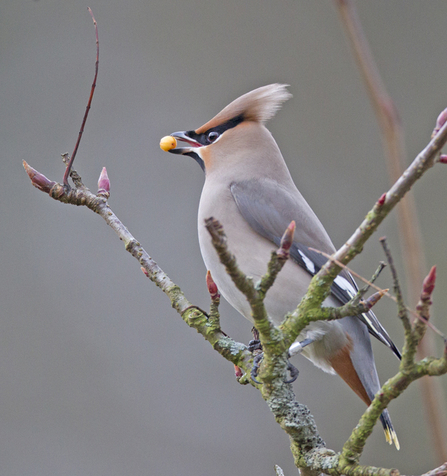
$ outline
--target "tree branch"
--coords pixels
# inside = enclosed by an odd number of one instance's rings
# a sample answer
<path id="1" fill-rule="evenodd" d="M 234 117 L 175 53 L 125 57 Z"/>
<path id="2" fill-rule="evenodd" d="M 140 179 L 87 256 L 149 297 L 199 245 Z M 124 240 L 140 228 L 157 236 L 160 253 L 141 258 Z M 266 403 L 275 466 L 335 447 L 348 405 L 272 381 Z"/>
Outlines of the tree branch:
<path id="1" fill-rule="evenodd" d="M 265 275 L 256 284 L 238 268 L 236 259 L 228 249 L 223 229 L 215 219 L 209 219 L 206 224 L 218 253 L 234 283 L 247 296 L 264 350 L 264 357 L 259 376 L 263 384 L 257 386 L 279 424 L 289 436 L 296 465 L 307 475 L 315 475 L 323 471 L 332 475 L 398 475 L 397 470 L 360 466 L 358 462 L 367 438 L 381 413 L 392 399 L 396 398 L 412 381 L 424 375 L 440 375 L 447 372 L 447 345 L 441 358 L 430 357 L 414 363 L 412 347 L 419 342 L 425 330 L 424 326 L 428 319 L 434 282 L 434 271 L 424 280 L 418 311 L 424 322 L 416 321 L 406 343 L 407 359 L 401 365 L 398 374 L 386 383 L 373 401 L 339 455 L 327 448 L 317 431 L 314 419 L 307 408 L 296 400 L 292 386 L 284 382 L 288 347 L 311 319 L 338 318 L 367 310 L 385 293 L 385 290 L 360 303 L 357 297 L 352 302 L 338 309 L 322 309 L 321 305 L 328 293 L 333 280 L 340 270 L 338 263 L 345 265 L 361 251 L 363 245 L 383 220 L 417 180 L 433 165 L 447 139 L 447 123 L 440 121 L 438 133 L 386 195 L 382 195 L 360 226 L 344 246 L 339 249 L 312 280 L 307 293 L 298 306 L 278 328 L 271 322 L 264 307 L 264 298 L 287 259 L 295 225 L 293 221 L 286 231 L 279 250 L 273 253 Z M 75 174 L 71 167 L 74 157 L 72 156 L 61 184 L 50 180 L 24 162 L 24 167 L 33 185 L 63 203 L 85 206 L 101 216 L 123 242 L 127 251 L 138 261 L 146 276 L 168 296 L 172 306 L 189 326 L 197 330 L 221 355 L 248 374 L 252 364 L 252 355 L 243 344 L 235 342 L 220 330 L 218 307 L 220 296 L 211 275 L 207 274 L 207 285 L 211 300 L 210 316 L 190 303 L 181 290 L 154 261 L 113 212 L 107 202 L 110 192 L 110 181 L 104 167 L 101 173 L 96 196 L 86 188 L 76 173 L 74 180 L 75 188 L 71 189 L 66 182 L 68 174 Z M 94 88 L 93 86 L 80 134 L 83 129 Z"/>
<path id="2" fill-rule="evenodd" d="M 353 50 L 355 59 L 361 74 L 381 131 L 381 135 L 386 155 L 390 183 L 394 182 L 401 174 L 407 161 L 402 124 L 396 107 L 384 84 L 364 33 L 356 10 L 355 3 L 351 0 L 334 0 L 340 15 L 341 21 Z M 407 295 L 411 297 L 418 295 L 420 281 L 423 277 L 426 266 L 419 223 L 414 196 L 409 194 L 401 203 L 397 210 L 398 228 L 407 279 Z M 439 461 L 445 461 L 447 457 L 447 434 L 445 430 L 447 423 L 445 416 L 445 404 L 441 388 L 437 381 L 424 379 L 422 383 L 422 393 L 430 426 L 432 443 Z M 435 350 L 433 338 L 429 335 L 418 348 L 419 356 L 434 354 Z M 446 119 L 445 115 L 439 119 L 443 124 Z M 440 161 L 445 162 L 447 157 L 443 156 Z M 434 134 L 438 133 L 435 128 Z"/>
<path id="3" fill-rule="evenodd" d="M 308 319 L 307 312 L 311 317 L 319 309 L 332 281 L 340 267 L 331 259 L 312 280 L 309 290 L 298 307 L 279 328 L 270 322 L 263 304 L 266 286 L 271 280 L 267 273 L 263 278 L 259 289 L 239 270 L 234 256 L 228 251 L 224 234 L 218 223 L 211 221 L 208 225 L 214 241 L 232 276 L 248 296 L 264 347 L 265 354 L 260 376 L 263 383 L 260 387 L 261 392 L 277 421 L 290 437 L 292 451 L 297 467 L 306 468 L 315 474 L 324 470 L 327 474 L 395 474 L 394 470 L 358 466 L 358 459 L 375 422 L 389 402 L 403 391 L 414 380 L 424 375 L 439 375 L 447 371 L 447 349 L 441 359 L 429 358 L 417 363 L 411 370 L 401 369 L 397 375 L 386 383 L 365 413 L 357 427 L 346 444 L 340 457 L 330 450 L 326 449 L 308 409 L 297 401 L 290 385 L 285 384 L 286 354 L 289 343 L 294 341 L 301 329 L 307 325 Z M 100 191 L 96 196 L 84 186 L 69 190 L 61 184 L 51 181 L 24 162 L 24 166 L 34 186 L 62 203 L 86 206 L 103 218 L 125 244 L 125 248 L 137 259 L 148 277 L 167 294 L 173 306 L 189 326 L 194 328 L 224 357 L 248 373 L 252 363 L 252 355 L 243 344 L 238 343 L 223 334 L 216 319 L 211 326 L 205 313 L 191 304 L 180 290 L 149 255 L 110 209 L 105 196 L 110 191 L 110 181 L 103 170 L 100 179 Z M 384 201 L 382 197 L 346 244 L 334 254 L 334 258 L 344 265 L 355 256 L 372 233 L 416 180 L 432 165 L 442 146 L 447 140 L 447 125 L 443 124 L 439 132 L 387 194 Z M 425 313 L 427 308 L 427 292 L 430 286 L 426 285 L 423 293 L 421 310 Z M 278 272 L 276 266 L 269 267 L 274 273 Z M 280 259 L 272 255 L 272 260 L 283 259 L 279 251 Z"/>

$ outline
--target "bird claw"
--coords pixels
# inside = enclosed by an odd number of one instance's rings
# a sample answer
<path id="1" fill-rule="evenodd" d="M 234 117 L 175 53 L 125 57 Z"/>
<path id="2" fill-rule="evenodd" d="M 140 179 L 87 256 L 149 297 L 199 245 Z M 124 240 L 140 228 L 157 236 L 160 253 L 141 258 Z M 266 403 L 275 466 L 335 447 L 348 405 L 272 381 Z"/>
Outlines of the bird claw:
<path id="1" fill-rule="evenodd" d="M 287 364 L 287 369 L 290 374 L 291 379 L 285 380 L 284 379 L 284 383 L 289 384 L 294 382 L 297 378 L 299 374 L 299 371 L 293 364 L 292 365 L 288 359 Z"/>
<path id="2" fill-rule="evenodd" d="M 263 357 L 263 352 L 261 352 L 256 355 L 255 354 L 253 361 L 253 365 L 250 373 L 252 381 L 258 384 L 262 384 L 256 379 L 259 369 L 260 363 Z"/>
<path id="3" fill-rule="evenodd" d="M 258 374 L 259 367 L 263 357 L 263 352 L 262 352 L 255 355 L 253 361 L 253 365 L 250 373 L 252 381 L 258 384 L 262 384 L 256 378 Z M 290 374 L 290 379 L 284 380 L 284 383 L 289 384 L 294 382 L 297 378 L 299 374 L 299 370 L 294 366 L 287 359 L 287 370 Z"/>
<path id="4" fill-rule="evenodd" d="M 257 350 L 261 350 L 262 352 L 262 346 L 259 339 L 252 339 L 254 340 L 250 340 L 248 344 L 248 350 L 252 353 Z"/>

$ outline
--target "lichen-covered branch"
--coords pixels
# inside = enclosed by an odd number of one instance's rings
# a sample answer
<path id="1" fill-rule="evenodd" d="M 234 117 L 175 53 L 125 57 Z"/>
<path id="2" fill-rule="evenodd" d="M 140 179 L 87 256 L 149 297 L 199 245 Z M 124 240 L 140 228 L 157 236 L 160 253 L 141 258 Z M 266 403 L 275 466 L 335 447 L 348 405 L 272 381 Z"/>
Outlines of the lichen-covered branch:
<path id="1" fill-rule="evenodd" d="M 50 180 L 30 166 L 24 161 L 23 165 L 33 185 L 40 190 L 47 193 L 54 199 L 63 203 L 86 207 L 100 215 L 113 230 L 124 244 L 127 251 L 138 260 L 146 276 L 164 292 L 170 300 L 172 306 L 189 326 L 194 328 L 222 355 L 228 360 L 242 368 L 246 372 L 250 371 L 252 359 L 252 355 L 243 344 L 235 342 L 222 332 L 216 319 L 210 321 L 205 313 L 191 303 L 185 296 L 178 285 L 176 285 L 149 255 L 114 213 L 108 204 L 107 199 L 110 193 L 110 182 L 105 167 L 102 171 L 98 183 L 98 191 L 96 195 L 83 185 L 76 188 L 65 187 L 64 185 Z M 78 175 L 79 179 L 77 183 L 83 184 Z"/>
<path id="2" fill-rule="evenodd" d="M 281 327 L 287 337 L 292 343 L 307 324 L 306 317 L 309 313 L 314 313 L 329 294 L 331 284 L 341 269 L 335 262 L 338 261 L 345 265 L 361 252 L 364 245 L 382 222 L 422 175 L 435 164 L 440 155 L 442 148 L 447 141 L 447 122 L 445 122 L 438 132 L 386 194 L 379 199 L 360 225 L 342 247 L 333 254 L 333 260 L 329 260 L 313 278 L 306 294 L 295 311 L 290 313 Z"/>
<path id="3" fill-rule="evenodd" d="M 425 375 L 440 375 L 447 372 L 447 344 L 442 358 L 431 357 L 415 362 L 415 351 L 426 330 L 435 278 L 434 267 L 424 282 L 417 310 L 419 317 L 412 325 L 404 318 L 406 334 L 402 363 L 396 376 L 386 382 L 363 416 L 339 455 L 326 448 L 308 408 L 297 401 L 291 385 L 285 382 L 288 347 L 312 320 L 335 319 L 368 311 L 386 291 L 380 291 L 366 300 L 360 300 L 363 294 L 359 293 L 351 302 L 339 308 L 322 308 L 322 303 L 329 293 L 331 284 L 341 268 L 361 252 L 363 246 L 384 219 L 414 184 L 437 161 L 447 163 L 445 157 L 439 158 L 441 149 L 447 140 L 447 113 L 439 117 L 433 139 L 387 193 L 382 195 L 351 238 L 327 262 L 312 280 L 307 293 L 297 308 L 287 316 L 281 326 L 275 326 L 269 318 L 264 305 L 265 297 L 288 258 L 295 228 L 293 221 L 286 230 L 278 250 L 272 253 L 266 274 L 256 283 L 239 269 L 236 260 L 228 248 L 224 232 L 219 223 L 211 218 L 205 222 L 216 249 L 234 283 L 245 296 L 250 304 L 254 321 L 263 346 L 264 356 L 259 372 L 260 384 L 256 385 L 281 427 L 289 436 L 296 465 L 302 469 L 303 475 L 316 475 L 322 472 L 333 475 L 370 475 L 397 476 L 397 470 L 358 465 L 366 441 L 382 411 L 414 381 Z M 236 366 L 238 380 L 247 383 L 254 358 L 245 345 L 234 341 L 220 330 L 219 302 L 221 296 L 209 272 L 206 281 L 211 301 L 209 315 L 196 306 L 190 303 L 179 287 L 175 284 L 149 255 L 109 207 L 110 182 L 106 169 L 102 170 L 98 183 L 98 192 L 94 194 L 84 186 L 81 179 L 73 169 L 72 165 L 82 134 L 96 83 L 99 57 L 97 36 L 97 55 L 94 81 L 79 135 L 72 158 L 65 157 L 67 167 L 62 184 L 49 179 L 24 162 L 24 167 L 33 185 L 54 199 L 63 203 L 86 207 L 101 216 L 123 242 L 127 251 L 138 261 L 145 275 L 169 297 L 172 306 L 189 326 L 195 329 L 224 357 Z M 69 175 L 73 179 L 74 189 L 68 183 Z M 433 474 L 443 474 L 441 469 Z"/>
<path id="4" fill-rule="evenodd" d="M 341 23 L 346 33 L 347 38 L 353 50 L 356 63 L 361 74 L 379 125 L 386 155 L 390 183 L 394 182 L 401 174 L 407 163 L 403 129 L 398 110 L 385 86 L 363 30 L 362 25 L 356 10 L 356 3 L 352 0 L 335 0 L 335 4 L 340 14 Z M 401 256 L 405 257 L 403 264 L 406 273 L 407 293 L 408 297 L 417 296 L 420 283 L 426 270 L 426 266 L 420 225 L 417 214 L 416 203 L 414 195 L 408 194 L 397 209 L 398 230 L 401 247 Z M 428 419 L 429 434 L 433 449 L 439 461 L 447 461 L 447 421 L 441 386 L 435 379 L 424 379 L 421 383 L 422 394 Z M 434 354 L 435 350 L 434 338 L 430 335 L 428 339 L 424 339 L 418 347 L 419 356 Z M 446 119 L 445 115 L 439 118 L 438 122 L 444 123 Z M 446 157 L 441 155 L 439 161 L 445 163 Z M 435 128 L 434 135 L 439 131 Z"/>
<path id="5" fill-rule="evenodd" d="M 208 220 L 207 226 L 220 257 L 237 286 L 246 296 L 252 307 L 253 316 L 264 347 L 264 357 L 259 376 L 263 384 L 258 387 L 277 421 L 290 437 L 292 452 L 298 467 L 307 468 L 307 474 L 317 474 L 323 471 L 328 474 L 368 474 L 393 475 L 395 470 L 359 466 L 358 462 L 366 440 L 380 414 L 392 399 L 397 397 L 412 381 L 424 375 L 439 375 L 447 371 L 447 350 L 441 359 L 430 358 L 414 364 L 412 368 L 401 368 L 398 374 L 388 381 L 363 416 L 340 455 L 326 449 L 308 409 L 297 401 L 290 385 L 284 383 L 288 346 L 311 319 L 333 319 L 368 310 L 384 292 L 374 295 L 366 301 L 349 303 L 339 309 L 321 308 L 322 303 L 339 268 L 336 262 L 330 260 L 314 278 L 308 292 L 298 307 L 280 327 L 275 327 L 268 317 L 263 302 L 265 296 L 288 256 L 288 249 L 293 227 L 287 229 L 280 249 L 272 255 L 266 275 L 258 283 L 254 283 L 238 269 L 236 259 L 227 248 L 225 235 L 217 220 Z M 125 244 L 125 248 L 138 260 L 146 275 L 167 294 L 173 306 L 188 325 L 196 329 L 224 357 L 248 373 L 252 364 L 252 356 L 244 345 L 235 342 L 219 330 L 218 291 L 210 275 L 207 282 L 211 298 L 211 318 L 188 301 L 178 286 L 173 283 L 110 209 L 107 200 L 110 190 L 110 181 L 104 168 L 101 174 L 96 195 L 82 185 L 73 189 L 48 179 L 24 162 L 24 166 L 34 186 L 47 193 L 54 199 L 65 203 L 85 206 L 101 216 Z M 365 241 L 397 202 L 396 196 L 389 191 L 390 199 L 381 198 L 345 247 L 334 255 L 341 263 L 346 263 L 358 252 Z M 409 188 L 406 179 L 413 183 L 421 174 L 421 169 L 432 163 L 442 144 L 441 140 L 435 137 L 395 187 L 398 193 L 404 194 Z M 421 295 L 420 313 L 426 318 L 434 279 L 428 277 Z M 447 141 L 447 128 L 444 124 L 439 133 Z M 422 333 L 419 326 L 413 337 L 420 340 Z"/>
<path id="6" fill-rule="evenodd" d="M 435 267 L 430 272 L 423 282 L 420 300 L 417 310 L 423 320 L 416 319 L 412 325 L 408 323 L 405 324 L 405 342 L 402 354 L 402 359 L 398 373 L 387 381 L 363 415 L 359 423 L 344 446 L 340 458 L 340 464 L 343 468 L 357 465 L 367 438 L 371 433 L 378 418 L 391 401 L 395 399 L 413 382 L 426 375 L 439 376 L 447 373 L 447 342 L 445 342 L 444 354 L 439 358 L 429 357 L 418 362 L 415 360 L 416 354 L 416 348 L 422 337 L 427 324 L 423 322 L 429 320 L 429 308 L 431 304 L 431 298 L 435 284 Z M 411 327 L 407 330 L 407 324 Z"/>

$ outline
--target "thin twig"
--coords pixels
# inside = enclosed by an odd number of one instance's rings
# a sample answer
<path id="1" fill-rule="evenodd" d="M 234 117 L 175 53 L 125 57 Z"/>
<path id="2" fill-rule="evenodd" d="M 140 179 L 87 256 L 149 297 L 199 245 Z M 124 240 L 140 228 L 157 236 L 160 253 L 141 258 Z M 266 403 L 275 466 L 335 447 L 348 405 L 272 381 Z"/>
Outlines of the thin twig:
<path id="1" fill-rule="evenodd" d="M 385 237 L 379 239 L 380 244 L 381 244 L 390 267 L 391 272 L 393 281 L 393 288 L 398 308 L 398 316 L 402 321 L 406 332 L 411 332 L 411 326 L 410 322 L 408 318 L 407 311 L 404 301 L 398 277 L 397 271 L 395 267 L 393 258 Z"/>
<path id="2" fill-rule="evenodd" d="M 387 264 L 382 261 L 381 260 L 378 267 L 369 281 L 360 291 L 362 294 L 360 295 L 364 295 L 369 289 L 372 284 L 374 284 L 377 279 L 383 270 L 386 266 L 386 265 Z"/>
<path id="3" fill-rule="evenodd" d="M 71 166 L 69 175 L 72 180 L 75 187 L 76 188 L 81 188 L 85 187 L 80 176 L 77 172 L 73 167 L 72 168 Z M 70 157 L 68 153 L 61 154 L 64 164 L 68 165 L 70 161 Z"/>
<path id="4" fill-rule="evenodd" d="M 77 141 L 70 159 L 65 171 L 63 179 L 63 183 L 65 187 L 69 188 L 68 178 L 70 174 L 71 168 L 77 153 L 78 148 L 83 134 L 86 122 L 91 105 L 94 93 L 96 87 L 96 83 L 98 74 L 99 64 L 99 45 L 98 30 L 97 23 L 90 7 L 87 8 L 93 20 L 94 25 L 95 29 L 96 39 L 96 53 L 95 72 L 94 79 L 92 85 L 89 99 L 87 104 Z"/>
<path id="5" fill-rule="evenodd" d="M 318 253 L 325 257 L 329 260 L 333 262 L 338 266 L 343 269 L 344 269 L 357 278 L 377 291 L 382 292 L 384 290 L 362 276 L 333 256 L 321 251 L 314 248 L 309 248 L 309 249 Z M 430 322 L 426 324 L 437 334 L 445 340 L 447 339 L 446 335 Z M 417 318 L 419 317 L 418 313 L 407 306 L 405 306 L 406 311 L 412 315 Z M 388 292 L 384 292 L 384 296 L 385 296 L 392 300 L 397 304 L 397 300 L 395 296 L 394 296 Z"/>
<path id="6" fill-rule="evenodd" d="M 422 476 L 447 476 L 447 462 L 445 463 L 439 467 L 428 472 L 423 474 Z"/>
<path id="7" fill-rule="evenodd" d="M 274 283 L 279 273 L 282 269 L 289 258 L 290 251 L 296 227 L 295 221 L 292 221 L 284 233 L 281 240 L 279 250 L 272 252 L 270 260 L 267 267 L 267 272 L 256 285 L 256 287 L 264 296 Z"/>

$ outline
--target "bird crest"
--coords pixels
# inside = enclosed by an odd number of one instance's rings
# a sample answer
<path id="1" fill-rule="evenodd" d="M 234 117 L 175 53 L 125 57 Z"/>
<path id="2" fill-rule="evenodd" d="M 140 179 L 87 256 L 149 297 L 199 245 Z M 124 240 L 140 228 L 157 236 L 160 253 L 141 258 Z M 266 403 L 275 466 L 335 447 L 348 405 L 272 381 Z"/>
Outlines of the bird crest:
<path id="1" fill-rule="evenodd" d="M 285 101 L 292 97 L 291 93 L 287 89 L 288 85 L 275 83 L 258 88 L 243 95 L 236 99 L 228 105 L 209 121 L 195 131 L 199 134 L 233 119 L 239 117 L 244 121 L 251 121 L 263 124 L 275 115 Z"/>

